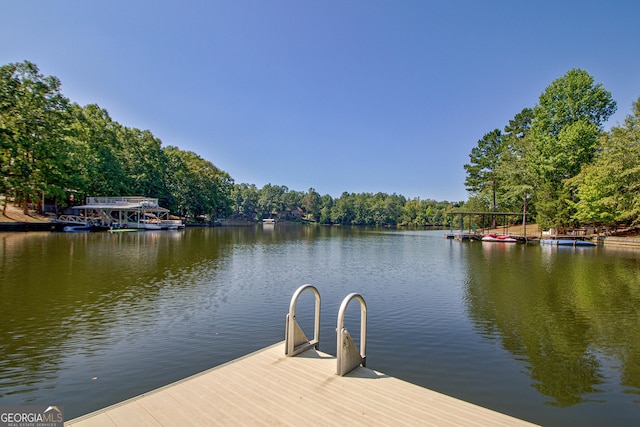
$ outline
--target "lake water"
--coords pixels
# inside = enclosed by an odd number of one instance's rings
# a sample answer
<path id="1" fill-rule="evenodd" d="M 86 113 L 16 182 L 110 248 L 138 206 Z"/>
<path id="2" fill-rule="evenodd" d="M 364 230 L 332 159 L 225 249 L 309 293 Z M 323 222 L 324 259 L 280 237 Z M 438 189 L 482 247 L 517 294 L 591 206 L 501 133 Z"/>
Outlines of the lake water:
<path id="1" fill-rule="evenodd" d="M 640 420 L 640 250 L 604 248 L 558 248 L 548 246 L 451 241 L 443 238 L 443 231 L 406 231 L 339 227 L 277 226 L 198 228 L 176 231 L 121 233 L 0 233 L 0 405 L 63 405 L 67 420 L 169 383 L 283 340 L 285 319 L 292 293 L 303 283 L 315 284 L 322 297 L 320 350 L 335 355 L 335 322 L 342 298 L 353 291 L 362 294 L 368 306 L 367 366 L 443 393 L 543 425 L 637 425 Z M 313 294 L 304 292 L 296 312 L 308 336 L 312 335 Z M 356 301 L 350 303 L 345 326 L 353 333 L 359 331 L 360 310 Z"/>

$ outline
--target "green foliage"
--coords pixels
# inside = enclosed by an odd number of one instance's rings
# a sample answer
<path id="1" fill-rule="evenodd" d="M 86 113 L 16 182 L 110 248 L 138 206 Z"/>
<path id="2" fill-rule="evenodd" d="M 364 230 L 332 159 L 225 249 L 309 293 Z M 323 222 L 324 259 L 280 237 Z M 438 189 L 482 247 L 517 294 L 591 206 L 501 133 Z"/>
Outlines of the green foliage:
<path id="1" fill-rule="evenodd" d="M 598 149 L 598 137 L 602 129 L 602 125 L 616 110 L 616 104 L 601 84 L 594 84 L 594 79 L 585 70 L 573 69 L 552 83 L 540 96 L 539 103 L 534 109 L 534 114 L 531 130 L 532 143 L 537 151 L 538 181 L 542 184 L 537 192 L 539 223 L 552 226 L 567 225 L 573 216 L 573 206 L 577 200 L 575 190 L 572 186 L 572 180 L 584 167 L 592 162 Z"/>
<path id="2" fill-rule="evenodd" d="M 465 183 L 467 190 L 474 194 L 482 194 L 487 195 L 492 199 L 492 210 L 497 210 L 497 196 L 500 186 L 499 175 L 497 172 L 501 154 L 504 148 L 504 143 L 500 129 L 496 129 L 486 134 L 479 140 L 477 146 L 473 148 L 470 154 L 470 163 L 463 165 L 468 174 Z"/>
<path id="3" fill-rule="evenodd" d="M 261 189 L 249 184 L 235 184 L 229 175 L 195 153 L 163 145 L 150 131 L 125 127 L 112 120 L 107 111 L 96 105 L 79 106 L 62 96 L 58 78 L 42 75 L 34 64 L 27 62 L 0 66 L 0 193 L 27 206 L 34 203 L 41 205 L 47 200 L 63 207 L 70 193 L 81 201 L 85 196 L 140 195 L 158 198 L 175 213 L 213 217 L 235 215 L 254 220 L 275 216 L 286 219 L 311 221 L 327 224 L 384 226 L 403 225 L 448 225 L 451 203 L 407 198 L 400 195 L 380 193 L 343 194 L 335 199 L 328 195 L 322 196 L 311 187 L 308 192 L 291 191 L 287 187 L 268 184 Z M 640 99 L 623 125 L 604 133 L 602 125 L 617 109 L 609 93 L 584 70 L 573 69 L 555 81 L 544 91 L 533 109 L 526 108 L 516 115 L 502 131 L 496 129 L 484 135 L 470 153 L 465 186 L 472 196 L 465 207 L 480 210 L 516 211 L 521 208 L 533 214 L 541 227 L 574 225 L 578 222 L 638 224 L 640 213 Z"/>
<path id="4" fill-rule="evenodd" d="M 69 133 L 69 139 L 74 148 L 72 155 L 76 165 L 75 182 L 69 188 L 81 194 L 106 196 L 128 194 L 126 185 L 128 178 L 125 172 L 122 158 L 123 147 L 116 134 L 119 124 L 113 122 L 107 111 L 94 104 L 81 107 L 76 104 L 72 104 L 69 109 L 72 116 Z"/>
<path id="5" fill-rule="evenodd" d="M 305 193 L 290 190 L 286 187 L 269 184 L 260 189 L 248 184 L 236 184 L 231 192 L 234 203 L 233 211 L 236 216 L 251 220 L 260 220 L 264 218 L 277 216 L 286 220 L 300 221 L 304 220 L 324 224 L 379 226 L 441 226 L 448 225 L 450 218 L 447 213 L 453 206 L 448 202 L 437 202 L 433 200 L 407 199 L 401 195 L 381 193 L 351 193 L 345 192 L 335 200 L 329 195 L 320 196 L 315 189 L 311 188 Z M 298 216 L 291 213 L 299 209 L 303 212 Z"/>
<path id="6" fill-rule="evenodd" d="M 627 200 L 633 199 L 630 186 L 622 187 L 609 183 L 611 174 L 624 175 L 629 178 L 634 174 L 625 172 L 635 169 L 630 165 L 622 172 L 616 171 L 613 164 L 622 164 L 617 160 L 609 160 L 605 152 L 616 152 L 610 148 L 605 149 L 607 137 L 603 137 L 603 124 L 616 110 L 616 104 L 601 84 L 595 84 L 593 77 L 583 70 L 572 69 L 549 85 L 539 97 L 539 102 L 533 109 L 525 108 L 512 119 L 501 134 L 496 130 L 485 135 L 471 151 L 471 163 L 466 165 L 467 177 L 465 184 L 473 197 L 490 201 L 489 188 L 493 196 L 493 205 L 504 211 L 516 211 L 520 208 L 534 216 L 539 226 L 545 228 L 576 225 L 578 221 L 597 221 L 609 222 L 618 217 L 610 213 L 616 203 L 612 199 L 620 200 L 623 192 Z M 638 211 L 633 208 L 625 208 L 626 218 L 637 217 Z M 608 163 L 611 167 L 607 173 L 602 170 Z M 633 206 L 633 202 L 626 201 L 624 206 Z M 613 197 L 614 187 L 619 195 Z"/>
<path id="7" fill-rule="evenodd" d="M 0 168 L 3 174 L 2 191 L 5 195 L 10 195 L 23 202 L 25 209 L 30 202 L 41 200 L 45 197 L 60 197 L 63 193 L 69 170 L 69 148 L 66 143 L 65 132 L 69 117 L 67 108 L 69 102 L 60 92 L 60 81 L 53 76 L 46 77 L 41 74 L 35 64 L 26 61 L 18 64 L 10 64 L 0 67 Z"/>
<path id="8" fill-rule="evenodd" d="M 209 161 L 203 159 L 193 152 L 180 150 L 172 146 L 168 146 L 161 151 L 168 166 L 165 181 L 168 185 L 168 202 L 171 210 L 191 218 L 206 217 L 225 217 L 231 214 L 231 208 L 232 204 L 231 197 L 233 183 L 229 175 L 219 169 Z"/>
<path id="9" fill-rule="evenodd" d="M 452 204 L 446 201 L 440 202 L 430 199 L 423 200 L 418 198 L 414 198 L 406 201 L 402 208 L 400 220 L 401 224 L 413 226 L 446 226 L 450 225 L 451 218 L 446 213 L 452 209 Z"/>
<path id="10" fill-rule="evenodd" d="M 531 123 L 533 119 L 533 109 L 525 108 L 514 117 L 505 128 L 503 134 L 504 145 L 496 172 L 501 183 L 499 198 L 502 211 L 518 212 L 521 208 L 526 215 L 531 215 L 535 210 L 535 206 L 531 206 L 531 200 L 539 183 L 538 176 L 536 172 L 537 168 L 535 161 L 538 157 L 536 149 L 533 145 L 530 135 Z"/>
<path id="11" fill-rule="evenodd" d="M 260 218 L 269 218 L 285 210 L 285 205 L 284 196 L 288 189 L 288 187 L 268 184 L 262 188 L 259 194 L 258 203 L 258 209 L 257 216 Z"/>
<path id="12" fill-rule="evenodd" d="M 250 220 L 257 220 L 259 191 L 254 184 L 248 184 L 243 183 L 234 185 L 232 191 L 231 191 L 233 203 L 233 212 L 235 216 L 243 217 Z"/>
<path id="13" fill-rule="evenodd" d="M 624 124 L 612 128 L 610 132 L 603 135 L 600 141 L 600 149 L 596 160 L 591 164 L 585 166 L 582 171 L 571 183 L 577 190 L 577 196 L 578 200 L 575 204 L 575 213 L 574 218 L 579 221 L 608 225 L 614 225 L 618 223 L 626 223 L 630 225 L 638 225 L 640 216 L 640 97 L 634 104 L 633 113 L 626 118 Z"/>
<path id="14" fill-rule="evenodd" d="M 538 105 L 534 109 L 534 118 L 532 129 L 536 135 L 547 135 L 553 137 L 557 137 L 567 125 L 580 121 L 595 125 L 598 129 L 602 129 L 602 125 L 616 110 L 616 104 L 611 97 L 611 93 L 604 89 L 602 83 L 594 84 L 594 79 L 588 72 L 578 69 L 572 69 L 563 76 L 555 80 L 540 96 Z"/>
<path id="15" fill-rule="evenodd" d="M 230 198 L 233 182 L 230 176 L 194 153 L 181 151 L 174 147 L 162 148 L 162 142 L 150 132 L 122 126 L 111 119 L 107 111 L 95 105 L 80 106 L 69 102 L 60 92 L 60 81 L 54 77 L 41 75 L 34 64 L 26 61 L 19 64 L 9 64 L 0 68 L 0 169 L 2 173 L 0 192 L 6 196 L 13 197 L 27 208 L 30 203 L 48 200 L 63 207 L 68 195 L 73 195 L 77 201 L 87 196 L 141 195 L 158 198 L 174 212 L 187 213 L 194 216 L 225 216 L 230 214 L 232 204 Z"/>
<path id="16" fill-rule="evenodd" d="M 302 206 L 304 210 L 307 214 L 307 219 L 314 221 L 320 221 L 322 216 L 322 198 L 318 192 L 314 189 L 310 188 L 306 194 L 302 198 Z"/>

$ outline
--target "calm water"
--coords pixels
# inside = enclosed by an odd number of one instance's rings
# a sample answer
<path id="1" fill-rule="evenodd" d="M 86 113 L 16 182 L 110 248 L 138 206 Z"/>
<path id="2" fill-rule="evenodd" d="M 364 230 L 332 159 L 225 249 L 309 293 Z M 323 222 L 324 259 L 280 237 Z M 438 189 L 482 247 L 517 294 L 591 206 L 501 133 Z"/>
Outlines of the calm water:
<path id="1" fill-rule="evenodd" d="M 0 405 L 63 404 L 67 420 L 166 384 L 282 340 L 285 318 L 292 292 L 303 283 L 315 284 L 322 296 L 321 350 L 335 355 L 335 326 L 339 304 L 349 292 L 361 292 L 368 304 L 367 366 L 429 388 L 542 425 L 637 425 L 640 420 L 640 251 L 603 248 L 568 248 L 459 242 L 443 239 L 442 231 L 396 231 L 278 225 L 269 229 L 260 227 L 190 229 L 178 232 L 98 233 L 0 233 Z M 303 327 L 311 335 L 312 293 L 305 292 L 296 311 Z M 353 333 L 359 331 L 359 307 L 355 301 L 349 307 L 346 324 Z"/>

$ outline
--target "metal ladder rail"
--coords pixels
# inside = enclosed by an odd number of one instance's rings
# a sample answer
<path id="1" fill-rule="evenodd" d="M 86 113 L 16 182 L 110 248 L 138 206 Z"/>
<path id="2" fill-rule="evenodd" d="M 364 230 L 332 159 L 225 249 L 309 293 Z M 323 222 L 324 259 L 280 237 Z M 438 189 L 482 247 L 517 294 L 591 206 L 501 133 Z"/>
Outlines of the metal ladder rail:
<path id="1" fill-rule="evenodd" d="M 337 375 L 343 376 L 360 365 L 366 367 L 366 331 L 367 309 L 365 299 L 359 294 L 355 293 L 351 293 L 344 298 L 339 310 L 337 324 Z M 344 318 L 348 304 L 353 299 L 359 300 L 361 309 L 360 350 L 357 349 L 352 337 L 344 326 Z"/>
<path id="2" fill-rule="evenodd" d="M 313 285 L 306 284 L 299 287 L 294 293 L 291 299 L 289 311 L 286 317 L 285 334 L 285 355 L 291 357 L 303 352 L 312 347 L 319 348 L 320 318 L 320 295 L 318 291 Z M 300 295 L 305 290 L 311 290 L 315 297 L 315 310 L 314 333 L 314 340 L 309 340 L 304 333 L 298 323 L 295 316 L 297 302 Z"/>

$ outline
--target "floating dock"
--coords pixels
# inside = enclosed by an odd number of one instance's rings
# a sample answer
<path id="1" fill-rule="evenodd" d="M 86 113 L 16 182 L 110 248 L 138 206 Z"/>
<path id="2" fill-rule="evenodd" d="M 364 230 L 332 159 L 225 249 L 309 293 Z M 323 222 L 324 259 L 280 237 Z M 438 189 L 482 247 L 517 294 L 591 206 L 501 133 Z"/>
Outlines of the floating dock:
<path id="1" fill-rule="evenodd" d="M 471 241 L 475 240 L 479 241 L 484 237 L 480 234 L 471 232 L 470 233 L 460 232 L 459 233 L 455 233 L 453 236 L 454 239 L 460 241 Z"/>
<path id="2" fill-rule="evenodd" d="M 166 426 L 269 425 L 296 426 L 304 424 L 326 426 L 344 425 L 363 426 L 383 425 L 476 426 L 524 426 L 533 424 L 438 393 L 361 366 L 342 376 L 336 375 L 336 358 L 311 348 L 294 357 L 285 357 L 285 343 L 282 342 L 191 377 L 87 415 L 69 421 L 64 425 L 76 427 L 99 426 Z"/>
<path id="3" fill-rule="evenodd" d="M 553 239 L 541 239 L 540 243 L 544 245 L 561 246 L 584 247 L 593 247 L 597 244 L 589 240 L 585 240 L 578 238 L 555 238 Z"/>

